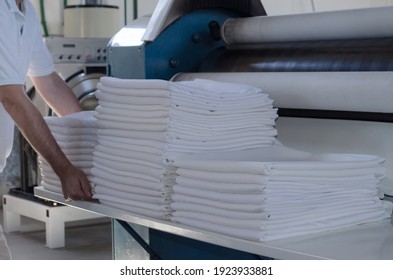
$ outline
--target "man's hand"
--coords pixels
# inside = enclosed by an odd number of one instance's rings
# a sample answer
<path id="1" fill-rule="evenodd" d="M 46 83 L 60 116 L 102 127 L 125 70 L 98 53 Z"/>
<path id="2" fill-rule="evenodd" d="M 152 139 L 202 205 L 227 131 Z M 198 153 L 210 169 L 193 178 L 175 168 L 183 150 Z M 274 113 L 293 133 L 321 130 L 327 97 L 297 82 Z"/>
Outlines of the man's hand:
<path id="1" fill-rule="evenodd" d="M 91 186 L 84 172 L 76 168 L 72 165 L 68 166 L 70 167 L 63 169 L 59 175 L 62 185 L 63 195 L 66 200 L 92 200 L 92 193 Z"/>

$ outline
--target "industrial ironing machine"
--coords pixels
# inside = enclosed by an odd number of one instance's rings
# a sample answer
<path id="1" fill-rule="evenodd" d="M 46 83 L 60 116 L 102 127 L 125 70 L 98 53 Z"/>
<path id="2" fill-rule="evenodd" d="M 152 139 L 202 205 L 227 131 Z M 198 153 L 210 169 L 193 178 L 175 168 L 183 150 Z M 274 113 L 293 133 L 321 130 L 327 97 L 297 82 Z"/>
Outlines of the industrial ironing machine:
<path id="1" fill-rule="evenodd" d="M 387 7 L 290 15 L 269 16 L 259 0 L 210 0 L 172 0 L 159 2 L 153 14 L 133 21 L 113 36 L 107 47 L 108 65 L 107 72 L 108 76 L 127 79 L 158 79 L 178 81 L 191 80 L 199 78 L 247 84 L 261 88 L 273 101 L 279 116 L 275 123 L 278 133 L 277 140 L 289 147 L 314 153 L 350 153 L 379 155 L 384 158 L 387 175 L 383 182 L 381 199 L 391 200 L 393 193 L 393 150 L 390 143 L 393 138 L 392 76 L 393 66 L 393 7 Z M 393 227 L 391 221 L 387 219 L 383 222 L 299 237 L 263 242 L 252 242 L 197 229 L 172 222 L 151 219 L 98 204 L 82 202 L 71 202 L 76 206 L 120 220 L 113 223 L 114 258 L 211 259 L 262 259 L 267 258 L 288 259 L 393 259 Z M 35 195 L 64 203 L 64 198 L 36 187 Z"/>

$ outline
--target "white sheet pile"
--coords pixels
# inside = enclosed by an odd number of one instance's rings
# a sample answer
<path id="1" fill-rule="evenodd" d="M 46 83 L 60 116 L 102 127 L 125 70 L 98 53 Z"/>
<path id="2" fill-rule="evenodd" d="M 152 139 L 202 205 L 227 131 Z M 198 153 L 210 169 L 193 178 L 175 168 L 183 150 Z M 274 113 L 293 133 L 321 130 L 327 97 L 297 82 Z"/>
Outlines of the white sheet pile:
<path id="1" fill-rule="evenodd" d="M 379 200 L 378 187 L 386 172 L 383 166 L 384 159 L 376 156 L 347 154 L 312 154 L 295 150 L 277 144 L 269 147 L 239 151 L 195 154 L 177 158 L 174 163 L 178 174 L 174 187 L 173 202 L 170 207 L 174 209 L 172 221 L 231 236 L 254 241 L 266 241 L 335 229 L 384 219 L 390 217 L 392 212 L 392 202 Z"/>
<path id="2" fill-rule="evenodd" d="M 170 103 L 168 88 L 168 82 L 159 80 L 124 80 L 105 77 L 100 80 L 96 94 L 100 104 L 96 109 L 96 116 L 99 125 L 98 144 L 94 153 L 94 168 L 92 169 L 96 191 L 94 197 L 99 199 L 101 203 L 116 208 L 125 210 L 129 212 L 160 219 L 169 219 L 171 211 L 170 206 L 170 195 L 174 180 L 173 168 L 164 163 L 164 153 L 166 145 L 166 132 L 168 128 Z"/>
<path id="3" fill-rule="evenodd" d="M 92 182 L 92 175 L 91 170 L 93 166 L 93 154 L 95 146 L 97 143 L 97 134 L 98 128 L 97 121 L 94 116 L 94 111 L 84 111 L 60 117 L 52 116 L 48 116 L 44 118 L 53 135 L 66 157 L 77 167 L 84 171 L 88 177 L 89 181 Z M 61 182 L 49 164 L 41 157 L 39 157 L 39 166 L 41 171 L 42 179 L 41 184 L 44 188 L 57 193 L 62 193 Z"/>
<path id="4" fill-rule="evenodd" d="M 169 142 L 167 151 L 176 154 L 215 151 L 240 150 L 266 146 L 274 143 L 277 132 L 275 128 L 275 121 L 277 117 L 277 110 L 271 106 L 273 102 L 261 89 L 241 84 L 226 83 L 202 80 L 170 83 L 171 97 L 170 128 L 168 132 Z"/>
<path id="5" fill-rule="evenodd" d="M 162 219 L 170 219 L 172 211 L 170 204 L 175 175 L 175 169 L 172 164 L 174 157 L 180 154 L 196 153 L 217 150 L 237 150 L 271 145 L 275 141 L 276 131 L 274 126 L 277 115 L 270 99 L 258 89 L 250 86 L 202 80 L 187 82 L 171 82 L 160 80 L 131 80 L 103 77 L 97 87 L 96 95 L 100 103 L 96 110 L 96 116 L 99 125 L 98 142 L 94 154 L 93 180 L 96 186 L 96 197 L 104 204 L 139 214 Z"/>

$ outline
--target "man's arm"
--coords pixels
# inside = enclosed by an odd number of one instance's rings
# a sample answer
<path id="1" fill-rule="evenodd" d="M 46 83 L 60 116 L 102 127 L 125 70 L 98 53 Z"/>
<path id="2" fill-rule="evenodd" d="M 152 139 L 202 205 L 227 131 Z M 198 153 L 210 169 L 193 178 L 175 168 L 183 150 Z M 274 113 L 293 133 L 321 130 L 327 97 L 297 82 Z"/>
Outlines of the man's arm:
<path id="1" fill-rule="evenodd" d="M 72 90 L 56 72 L 54 72 L 46 76 L 38 77 L 30 77 L 35 87 L 44 100 L 52 109 L 58 116 L 63 116 L 72 113 L 78 112 L 82 110 L 79 103 Z"/>
<path id="2" fill-rule="evenodd" d="M 60 178 L 62 185 L 64 197 L 75 200 L 82 199 L 91 199 L 92 196 L 90 184 L 86 176 L 83 172 L 72 165 L 61 150 L 51 133 L 45 121 L 38 110 L 25 94 L 23 86 L 19 85 L 7 85 L 5 86 L 0 86 L 0 101 L 5 109 L 9 114 L 21 132 L 31 145 L 52 167 L 54 171 Z"/>

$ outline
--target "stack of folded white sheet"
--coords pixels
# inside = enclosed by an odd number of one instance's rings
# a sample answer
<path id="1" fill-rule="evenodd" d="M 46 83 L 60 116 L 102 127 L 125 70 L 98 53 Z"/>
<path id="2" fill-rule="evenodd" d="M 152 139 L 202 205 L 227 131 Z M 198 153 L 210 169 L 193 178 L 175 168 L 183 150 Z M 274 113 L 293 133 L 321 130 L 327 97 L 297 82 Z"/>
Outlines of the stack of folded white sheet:
<path id="1" fill-rule="evenodd" d="M 96 116 L 99 125 L 98 142 L 94 154 L 94 166 L 93 170 L 96 192 L 95 196 L 101 203 L 135 213 L 156 218 L 170 219 L 171 210 L 170 206 L 172 189 L 174 182 L 175 170 L 171 163 L 177 155 L 218 150 L 237 150 L 270 145 L 275 141 L 276 131 L 275 126 L 276 110 L 272 106 L 272 101 L 259 89 L 244 85 L 224 83 L 205 80 L 178 83 L 161 80 L 130 80 L 107 77 L 103 77 L 98 85 L 96 95 L 100 103 L 96 110 Z"/>
<path id="2" fill-rule="evenodd" d="M 240 151 L 209 153 L 190 155 L 177 158 L 174 163 L 178 175 L 174 187 L 173 202 L 170 206 L 174 209 L 172 221 L 223 234 L 253 241 L 265 241 L 336 229 L 384 219 L 390 217 L 392 212 L 392 202 L 379 200 L 378 187 L 386 172 L 383 165 L 384 159 L 374 155 L 338 154 L 312 154 L 291 149 L 277 144 L 269 147 Z"/>
<path id="3" fill-rule="evenodd" d="M 92 175 L 91 170 L 93 166 L 93 154 L 95 146 L 97 143 L 97 134 L 98 128 L 97 121 L 94 116 L 94 111 L 85 111 L 71 114 L 62 117 L 52 116 L 48 116 L 44 118 L 56 141 L 67 158 L 77 167 L 84 171 L 91 183 L 92 181 Z M 41 157 L 39 157 L 39 165 L 42 177 L 41 184 L 45 189 L 62 194 L 61 182 L 49 164 Z"/>
<path id="4" fill-rule="evenodd" d="M 275 121 L 277 117 L 277 110 L 271 106 L 273 102 L 261 89 L 246 85 L 203 80 L 198 80 L 170 83 L 171 97 L 170 128 L 168 132 L 169 142 L 167 152 L 176 154 L 215 151 L 240 150 L 266 146 L 275 143 L 277 132 L 275 128 Z"/>
<path id="5" fill-rule="evenodd" d="M 169 118 L 170 101 L 167 81 L 157 80 L 126 80 L 104 77 L 97 86 L 96 95 L 100 103 L 96 109 L 96 116 L 99 125 L 98 142 L 94 154 L 94 164 L 93 173 L 96 192 L 94 196 L 103 204 L 145 216 L 162 219 L 168 219 L 171 212 L 169 207 L 171 190 L 174 180 L 174 173 L 169 165 L 165 163 L 164 153 L 167 142 L 166 132 L 168 128 Z"/>

